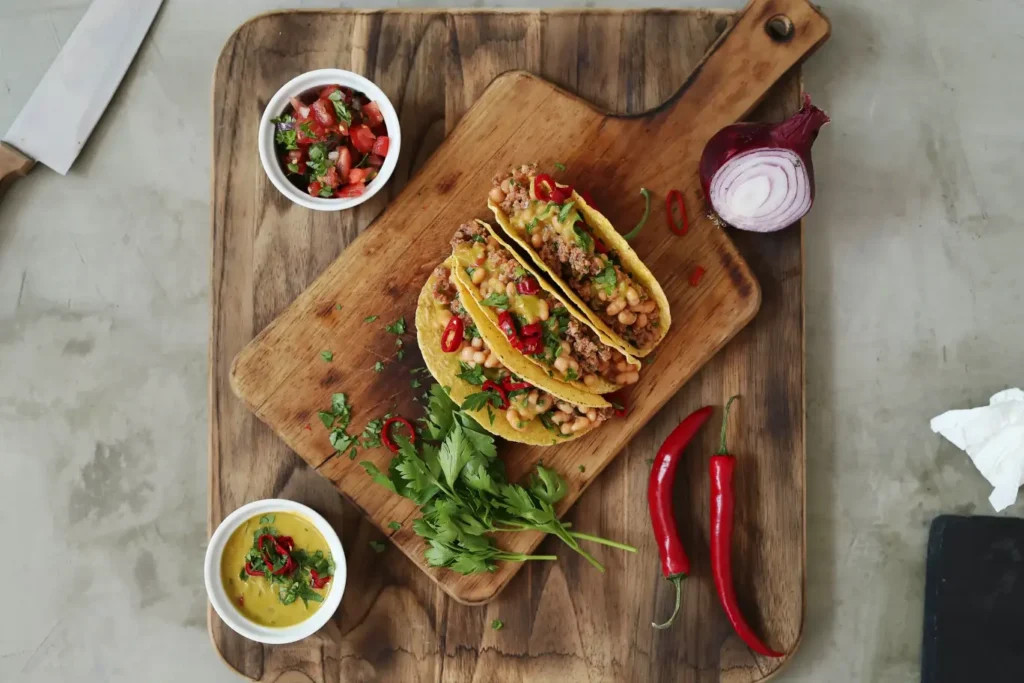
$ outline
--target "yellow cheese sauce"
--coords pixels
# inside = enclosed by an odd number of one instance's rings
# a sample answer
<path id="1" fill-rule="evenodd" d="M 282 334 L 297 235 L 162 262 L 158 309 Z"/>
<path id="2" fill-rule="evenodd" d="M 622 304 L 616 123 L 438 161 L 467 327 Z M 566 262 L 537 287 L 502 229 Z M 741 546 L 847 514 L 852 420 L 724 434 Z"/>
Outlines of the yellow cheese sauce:
<path id="1" fill-rule="evenodd" d="M 248 576 L 243 580 L 240 575 L 244 573 L 247 555 L 253 547 L 259 534 L 271 526 L 273 535 L 291 538 L 294 542 L 293 554 L 302 554 L 312 558 L 318 550 L 333 563 L 327 542 L 312 522 L 299 515 L 285 512 L 252 517 L 234 531 L 225 545 L 220 567 L 223 586 L 232 604 L 244 617 L 257 624 L 269 627 L 287 627 L 300 623 L 314 614 L 324 604 L 313 599 L 295 599 L 289 604 L 283 604 L 281 594 L 286 584 L 273 582 L 263 576 Z M 289 577 L 309 583 L 310 575 L 307 567 L 299 566 Z M 334 582 L 333 578 L 323 588 L 312 591 L 325 599 Z"/>
<path id="2" fill-rule="evenodd" d="M 455 251 L 456 260 L 465 271 L 471 275 L 475 269 L 482 268 L 490 278 L 489 285 L 493 291 L 498 290 L 505 291 L 505 286 L 493 275 L 496 271 L 491 260 L 487 258 L 487 249 L 483 243 L 474 242 L 470 245 L 462 244 Z M 508 296 L 508 309 L 519 316 L 525 325 L 541 321 L 542 306 L 541 293 L 531 295 L 521 294 L 516 292 Z M 469 283 L 475 293 L 481 298 L 479 286 L 475 284 Z M 547 302 L 548 310 L 550 311 L 551 302 Z"/>

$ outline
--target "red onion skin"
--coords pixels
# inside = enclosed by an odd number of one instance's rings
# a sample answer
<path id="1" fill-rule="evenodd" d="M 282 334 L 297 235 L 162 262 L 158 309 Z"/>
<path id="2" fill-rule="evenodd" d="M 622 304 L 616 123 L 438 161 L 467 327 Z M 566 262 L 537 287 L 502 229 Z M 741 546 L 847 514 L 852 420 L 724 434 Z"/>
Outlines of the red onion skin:
<path id="1" fill-rule="evenodd" d="M 762 148 L 782 148 L 791 150 L 799 156 L 806 169 L 809 184 L 810 198 L 813 205 L 815 187 L 811 148 L 821 127 L 831 120 L 825 112 L 811 104 L 810 96 L 805 93 L 801 109 L 789 118 L 779 123 L 737 123 L 723 128 L 710 139 L 704 148 L 699 167 L 699 172 L 702 189 L 707 202 L 711 204 L 710 186 L 715 173 L 728 161 L 739 154 Z"/>

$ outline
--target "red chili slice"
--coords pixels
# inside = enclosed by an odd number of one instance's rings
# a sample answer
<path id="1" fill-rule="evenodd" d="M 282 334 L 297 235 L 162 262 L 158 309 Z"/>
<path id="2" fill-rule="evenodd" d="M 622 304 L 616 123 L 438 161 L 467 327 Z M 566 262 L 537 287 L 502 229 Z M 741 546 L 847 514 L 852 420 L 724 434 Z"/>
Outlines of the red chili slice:
<path id="1" fill-rule="evenodd" d="M 502 388 L 508 393 L 519 390 L 532 388 L 532 385 L 526 382 L 513 382 L 511 377 L 505 377 L 502 381 Z"/>
<path id="2" fill-rule="evenodd" d="M 689 277 L 689 284 L 693 287 L 698 286 L 700 282 L 706 271 L 703 267 L 698 265 L 694 269 L 691 273 Z"/>
<path id="3" fill-rule="evenodd" d="M 533 178 L 534 194 L 539 201 L 552 201 L 551 192 L 555 190 L 556 184 L 549 174 L 539 174 Z"/>
<path id="4" fill-rule="evenodd" d="M 255 570 L 250 562 L 247 561 L 244 566 L 245 573 L 250 576 L 264 576 L 269 577 L 269 569 L 267 573 L 266 573 Z"/>
<path id="5" fill-rule="evenodd" d="M 559 204 L 563 203 L 571 197 L 573 190 L 573 186 L 559 187 L 556 186 L 550 193 L 550 200 Z"/>
<path id="6" fill-rule="evenodd" d="M 523 326 L 520 333 L 525 338 L 537 336 L 541 334 L 542 330 L 540 323 L 532 323 Z"/>
<path id="7" fill-rule="evenodd" d="M 508 401 L 506 392 L 500 385 L 490 380 L 486 380 L 482 386 L 482 390 L 485 391 L 491 390 L 500 396 L 501 404 L 497 407 L 500 409 L 504 409 L 508 407 Z"/>
<path id="8" fill-rule="evenodd" d="M 315 589 L 320 589 L 326 586 L 327 583 L 331 580 L 332 576 L 320 576 L 316 570 L 311 569 L 310 573 L 312 581 L 312 587 Z"/>
<path id="9" fill-rule="evenodd" d="M 537 293 L 541 289 L 538 282 L 533 276 L 525 276 L 516 283 L 516 289 L 518 293 L 526 295 L 532 295 Z"/>
<path id="10" fill-rule="evenodd" d="M 683 195 L 680 191 L 673 189 L 666 195 L 666 211 L 668 224 L 673 233 L 682 236 L 687 234 L 689 226 Z M 673 212 L 673 203 L 677 204 L 681 219 L 681 225 L 676 223 Z"/>
<path id="11" fill-rule="evenodd" d="M 628 396 L 625 391 L 621 390 L 608 396 L 608 400 L 613 404 L 613 412 L 616 417 L 623 417 L 629 412 L 628 400 Z"/>
<path id="12" fill-rule="evenodd" d="M 409 438 L 410 442 L 414 444 L 416 440 L 415 432 L 413 426 L 410 421 L 403 417 L 399 416 L 388 418 L 384 423 L 381 432 L 381 438 L 385 446 L 392 452 L 399 452 L 399 447 L 390 439 L 389 428 L 396 423 L 403 425 L 408 429 L 410 437 Z"/>
<path id="13" fill-rule="evenodd" d="M 542 338 L 538 335 L 522 339 L 521 348 L 522 353 L 526 355 L 534 355 L 541 352 L 543 348 L 543 343 Z"/>
<path id="14" fill-rule="evenodd" d="M 501 311 L 498 315 L 498 325 L 509 341 L 515 346 L 519 339 L 514 320 L 508 311 Z"/>
<path id="15" fill-rule="evenodd" d="M 444 353 L 452 353 L 458 351 L 464 338 L 464 324 L 460 317 L 454 315 L 446 326 L 441 338 L 441 348 Z"/>

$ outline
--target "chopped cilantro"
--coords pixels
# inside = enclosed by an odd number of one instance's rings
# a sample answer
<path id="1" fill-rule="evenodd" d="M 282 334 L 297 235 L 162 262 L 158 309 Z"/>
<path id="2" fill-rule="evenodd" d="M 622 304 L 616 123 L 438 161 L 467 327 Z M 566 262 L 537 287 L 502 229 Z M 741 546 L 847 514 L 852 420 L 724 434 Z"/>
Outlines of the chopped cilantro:
<path id="1" fill-rule="evenodd" d="M 479 303 L 484 306 L 497 308 L 500 310 L 507 310 L 509 303 L 507 294 L 492 293 Z"/>
<path id="2" fill-rule="evenodd" d="M 564 223 L 567 219 L 575 204 L 575 201 L 570 201 L 562 205 L 558 215 L 558 219 L 560 223 Z"/>
<path id="3" fill-rule="evenodd" d="M 419 379 L 413 378 L 410 383 L 411 388 L 415 389 L 420 387 L 421 383 Z"/>
<path id="4" fill-rule="evenodd" d="M 566 378 L 567 381 L 574 381 L 578 379 L 578 375 L 576 371 L 571 368 L 567 369 Z"/>
<path id="5" fill-rule="evenodd" d="M 333 91 L 328 97 L 333 104 L 335 111 L 339 119 L 343 120 L 348 124 L 352 124 L 352 115 L 348 108 L 343 100 L 343 96 L 340 90 Z"/>
<path id="6" fill-rule="evenodd" d="M 286 167 L 290 173 L 299 174 L 299 167 L 297 163 L 288 163 Z"/>
<path id="7" fill-rule="evenodd" d="M 342 310 L 342 305 L 340 304 L 336 304 L 335 307 L 336 310 Z"/>
<path id="8" fill-rule="evenodd" d="M 334 190 L 328 186 L 322 186 L 319 192 L 319 197 L 324 198 L 329 198 L 333 197 Z"/>
<path id="9" fill-rule="evenodd" d="M 320 352 L 320 356 L 325 362 L 329 362 L 333 360 L 333 353 L 329 350 L 323 350 Z"/>
<path id="10" fill-rule="evenodd" d="M 589 253 L 593 251 L 594 245 L 593 239 L 585 230 L 580 228 L 578 225 L 574 224 L 573 227 L 577 243 L 583 250 Z"/>
<path id="11" fill-rule="evenodd" d="M 495 630 L 500 630 L 504 625 L 503 621 L 499 619 L 494 619 L 491 623 L 491 628 Z"/>
<path id="12" fill-rule="evenodd" d="M 361 168 L 365 166 L 369 158 L 370 154 L 371 153 L 366 153 L 363 157 L 355 167 L 356 168 Z"/>
<path id="13" fill-rule="evenodd" d="M 518 280 L 526 276 L 527 274 L 526 270 L 519 265 L 516 265 L 514 269 L 513 274 L 514 279 Z"/>
<path id="14" fill-rule="evenodd" d="M 402 360 L 404 357 L 405 353 L 404 349 L 399 349 L 396 354 L 396 356 L 398 360 Z"/>
<path id="15" fill-rule="evenodd" d="M 389 528 L 396 531 L 400 529 L 401 529 L 402 524 L 397 521 L 391 521 L 388 525 Z"/>
<path id="16" fill-rule="evenodd" d="M 603 288 L 606 294 L 611 294 L 614 290 L 617 284 L 617 278 L 614 266 L 609 264 L 598 274 L 592 277 L 592 281 Z"/>
<path id="17" fill-rule="evenodd" d="M 563 172 L 566 170 L 566 166 L 563 164 L 559 162 L 554 162 L 554 166 L 558 171 Z"/>
<path id="18" fill-rule="evenodd" d="M 499 394 L 492 390 L 488 390 L 468 395 L 461 405 L 461 409 L 470 411 L 479 410 L 486 406 L 493 405 L 500 408 L 502 400 Z"/>
<path id="19" fill-rule="evenodd" d="M 369 544 L 374 551 L 379 554 L 384 552 L 388 546 L 383 542 L 374 540 L 369 542 Z"/>
<path id="20" fill-rule="evenodd" d="M 375 321 L 380 317 L 376 315 L 372 315 L 365 318 L 364 319 L 364 323 L 371 323 Z"/>
<path id="21" fill-rule="evenodd" d="M 405 334 L 407 330 L 407 325 L 404 316 L 385 327 L 387 332 L 398 335 Z"/>
<path id="22" fill-rule="evenodd" d="M 578 468 L 581 473 L 583 473 L 587 470 L 586 469 L 585 465 L 581 464 L 580 464 Z"/>
<path id="23" fill-rule="evenodd" d="M 385 366 L 383 362 L 378 360 L 375 364 L 374 363 L 373 370 L 378 373 L 379 373 L 383 371 Z"/>
<path id="24" fill-rule="evenodd" d="M 460 361 L 460 371 L 457 376 L 473 386 L 481 386 L 486 379 L 483 373 L 483 368 L 478 365 L 475 367 L 470 367 L 467 363 Z"/>
<path id="25" fill-rule="evenodd" d="M 280 130 L 275 133 L 275 142 L 280 145 L 284 146 L 286 150 L 295 150 L 299 149 L 297 142 L 297 132 L 293 129 L 289 130 Z"/>

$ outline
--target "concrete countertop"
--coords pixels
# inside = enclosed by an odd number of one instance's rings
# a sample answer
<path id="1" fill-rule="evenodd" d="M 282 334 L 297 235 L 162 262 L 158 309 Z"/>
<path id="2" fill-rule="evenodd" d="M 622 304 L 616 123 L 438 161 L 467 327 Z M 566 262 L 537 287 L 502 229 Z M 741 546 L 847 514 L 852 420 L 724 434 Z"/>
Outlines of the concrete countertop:
<path id="1" fill-rule="evenodd" d="M 338 5 L 261 0 L 168 0 L 113 104 L 67 178 L 39 167 L 0 200 L 0 517 L 21 544 L 0 566 L 5 595 L 0 631 L 0 680 L 16 682 L 236 681 L 214 653 L 207 637 L 201 567 L 205 543 L 209 228 L 210 92 L 213 64 L 228 34 L 249 16 L 275 7 Z M 1024 4 L 1016 0 L 975 3 L 927 0 L 829 0 L 822 3 L 833 24 L 833 38 L 805 67 L 806 87 L 834 119 L 814 148 L 820 193 L 806 229 L 808 509 L 808 604 L 803 646 L 778 681 L 912 681 L 918 678 L 926 536 L 929 523 L 939 512 L 988 513 L 989 488 L 962 453 L 929 431 L 928 419 L 945 409 L 981 404 L 998 389 L 1024 384 L 1024 229 L 1024 135 L 1021 131 Z M 87 6 L 87 0 L 4 0 L 0 5 L 0 131 L 6 130 Z M 619 7 L 636 4 L 615 0 L 588 5 Z M 436 6 L 462 3 L 414 2 L 403 6 Z"/>

